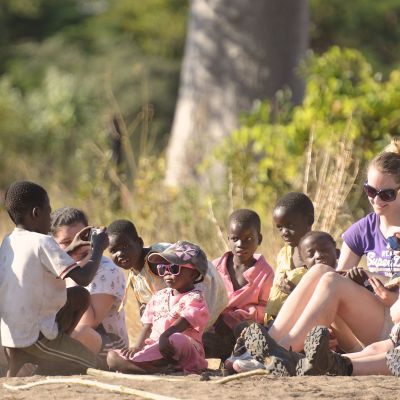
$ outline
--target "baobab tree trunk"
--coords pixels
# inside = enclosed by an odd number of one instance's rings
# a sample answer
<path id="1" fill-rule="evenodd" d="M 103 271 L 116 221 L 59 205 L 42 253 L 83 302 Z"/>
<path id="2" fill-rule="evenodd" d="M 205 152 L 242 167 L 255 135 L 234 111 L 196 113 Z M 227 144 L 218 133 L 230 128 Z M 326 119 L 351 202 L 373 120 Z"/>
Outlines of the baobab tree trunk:
<path id="1" fill-rule="evenodd" d="M 221 139 L 232 132 L 237 127 L 239 114 L 250 110 L 255 100 L 259 99 L 272 98 L 279 88 L 288 87 L 292 90 L 292 101 L 297 104 L 302 100 L 304 89 L 303 81 L 298 75 L 296 69 L 307 48 L 308 42 L 308 9 L 307 0 L 191 0 L 189 24 L 184 57 L 181 73 L 180 88 L 167 155 L 167 173 L 166 180 L 169 185 L 178 186 L 189 182 L 196 177 L 196 167 Z"/>

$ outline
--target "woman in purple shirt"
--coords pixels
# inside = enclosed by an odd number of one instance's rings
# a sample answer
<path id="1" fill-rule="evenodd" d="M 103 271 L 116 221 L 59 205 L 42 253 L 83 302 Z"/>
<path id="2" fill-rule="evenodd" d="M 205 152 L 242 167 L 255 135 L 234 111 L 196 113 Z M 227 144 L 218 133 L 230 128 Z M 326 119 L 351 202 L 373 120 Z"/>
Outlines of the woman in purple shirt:
<path id="1" fill-rule="evenodd" d="M 393 325 L 388 311 L 398 298 L 398 292 L 389 291 L 383 284 L 394 271 L 399 271 L 399 257 L 389 249 L 386 238 L 400 231 L 400 140 L 394 140 L 386 149 L 372 160 L 368 168 L 367 181 L 364 188 L 374 211 L 348 229 L 343 236 L 344 240 L 337 271 L 333 273 L 331 267 L 321 264 L 316 265 L 309 270 L 289 297 L 266 335 L 267 340 L 273 339 L 284 348 L 302 351 L 307 333 L 317 325 L 329 326 L 337 321 L 340 327 L 336 334 L 340 344 L 348 351 L 354 351 L 357 343 L 364 346 L 387 338 Z M 368 269 L 376 274 L 368 272 L 368 276 L 360 269 L 356 267 L 364 253 L 367 257 Z M 364 288 L 364 280 L 372 287 L 373 292 Z M 383 368 L 387 371 L 385 360 L 381 360 Z M 349 270 L 345 276 L 337 272 Z"/>

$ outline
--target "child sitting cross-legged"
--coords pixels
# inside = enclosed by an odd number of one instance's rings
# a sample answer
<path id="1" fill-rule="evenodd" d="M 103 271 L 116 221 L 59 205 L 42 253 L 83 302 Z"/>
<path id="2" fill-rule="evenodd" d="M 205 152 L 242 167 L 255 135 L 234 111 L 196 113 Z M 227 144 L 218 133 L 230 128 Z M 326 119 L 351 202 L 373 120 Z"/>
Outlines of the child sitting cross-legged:
<path id="1" fill-rule="evenodd" d="M 96 273 L 103 253 L 108 244 L 107 234 L 103 231 L 99 233 L 94 241 L 91 255 L 83 262 L 77 263 L 66 253 L 88 244 L 87 237 L 90 228 L 86 228 L 77 234 L 68 249 L 62 250 L 52 237 L 48 235 L 50 228 L 50 218 L 51 208 L 49 198 L 44 188 L 32 182 L 20 181 L 10 185 L 5 194 L 5 207 L 10 217 L 16 226 L 12 233 L 5 237 L 0 248 L 0 310 L 1 344 L 7 348 L 10 357 L 8 375 L 15 376 L 24 363 L 29 362 L 56 373 L 60 370 L 64 373 L 81 372 L 90 367 L 98 368 L 102 364 L 96 355 L 78 341 L 71 338 L 70 335 L 89 304 L 89 294 L 85 288 L 77 287 L 66 289 L 65 278 L 69 277 L 82 286 L 88 285 Z"/>
<path id="2" fill-rule="evenodd" d="M 107 358 L 108 366 L 114 370 L 127 373 L 156 373 L 180 370 L 185 372 L 198 373 L 207 367 L 201 338 L 209 317 L 208 308 L 201 291 L 193 286 L 207 273 L 207 259 L 203 251 L 196 245 L 183 241 L 179 241 L 160 253 L 154 253 L 149 256 L 150 262 L 156 263 L 159 276 L 163 277 L 167 287 L 154 294 L 144 311 L 142 318 L 143 328 L 135 345 L 129 349 L 110 351 Z"/>
<path id="3" fill-rule="evenodd" d="M 285 301 L 307 271 L 307 269 L 300 257 L 298 250 L 298 245 L 300 240 L 306 233 L 310 231 L 314 221 L 314 209 L 313 204 L 309 197 L 302 193 L 298 192 L 289 192 L 277 201 L 273 211 L 273 218 L 275 225 L 284 241 L 284 246 L 278 254 L 274 280 L 265 311 L 265 317 L 264 322 L 266 325 L 275 319 Z"/>
<path id="4" fill-rule="evenodd" d="M 153 261 L 152 254 L 161 252 L 167 249 L 172 244 L 168 243 L 157 243 L 150 246 L 144 246 L 143 240 L 139 235 L 134 224 L 130 221 L 125 219 L 112 222 L 107 228 L 110 244 L 108 249 L 113 262 L 119 267 L 129 271 L 124 297 L 126 302 L 129 286 L 131 285 L 142 315 L 146 305 L 157 291 L 166 287 L 166 282 L 157 274 L 157 264 Z M 210 318 L 205 328 L 209 328 L 217 319 L 221 312 L 226 306 L 228 301 L 226 291 L 223 280 L 212 263 L 208 261 L 208 268 L 203 278 L 202 282 L 196 283 L 195 287 L 203 292 L 210 314 Z"/>
<path id="5" fill-rule="evenodd" d="M 203 341 L 207 358 L 220 358 L 224 361 L 230 356 L 237 338 L 240 334 L 241 330 L 252 321 L 263 323 L 265 307 L 273 280 L 274 274 L 272 269 L 261 254 L 255 254 L 257 248 L 262 240 L 260 219 L 257 213 L 248 209 L 240 209 L 235 211 L 230 215 L 228 224 L 229 228 L 228 240 L 231 249 L 213 262 L 224 281 L 228 293 L 229 301 L 227 306 L 215 324 L 203 337 Z"/>

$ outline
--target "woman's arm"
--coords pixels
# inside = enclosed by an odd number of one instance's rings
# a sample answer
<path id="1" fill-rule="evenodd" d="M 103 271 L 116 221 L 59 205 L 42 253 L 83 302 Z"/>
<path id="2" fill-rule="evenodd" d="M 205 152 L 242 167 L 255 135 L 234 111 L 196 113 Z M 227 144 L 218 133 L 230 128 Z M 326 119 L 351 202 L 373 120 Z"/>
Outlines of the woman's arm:
<path id="1" fill-rule="evenodd" d="M 99 294 L 92 294 L 90 297 L 90 304 L 88 308 L 83 315 L 80 321 L 79 320 L 79 325 L 84 325 L 89 326 L 95 329 L 100 325 L 109 312 L 117 297 L 109 294 L 101 293 Z"/>
<path id="2" fill-rule="evenodd" d="M 337 271 L 347 270 L 358 265 L 361 259 L 361 257 L 355 254 L 348 246 L 345 242 L 343 242 L 338 263 Z"/>

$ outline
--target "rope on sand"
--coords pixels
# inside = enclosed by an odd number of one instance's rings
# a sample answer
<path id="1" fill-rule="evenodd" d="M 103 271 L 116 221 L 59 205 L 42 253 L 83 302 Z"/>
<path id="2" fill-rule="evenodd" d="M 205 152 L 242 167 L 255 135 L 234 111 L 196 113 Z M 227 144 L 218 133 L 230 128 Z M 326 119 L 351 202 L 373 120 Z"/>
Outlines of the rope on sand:
<path id="1" fill-rule="evenodd" d="M 224 384 L 231 381 L 258 375 L 271 375 L 264 369 L 259 369 L 251 371 L 250 371 L 232 375 L 227 377 L 216 380 L 211 382 L 213 384 Z"/>
<path id="2" fill-rule="evenodd" d="M 106 371 L 90 368 L 88 368 L 86 372 L 89 376 L 114 378 L 120 379 L 120 378 L 132 380 L 143 381 L 161 381 L 178 382 L 182 382 L 186 377 L 178 378 L 171 378 L 162 376 L 152 375 L 138 375 L 119 373 L 114 372 Z"/>
<path id="3" fill-rule="evenodd" d="M 61 384 L 65 383 L 72 384 L 77 384 L 96 387 L 102 389 L 114 392 L 125 394 L 130 394 L 134 395 L 143 399 L 154 400 L 179 400 L 179 399 L 171 397 L 161 395 L 145 391 L 134 389 L 119 385 L 113 385 L 95 381 L 91 380 L 82 379 L 66 378 L 58 378 L 54 379 L 50 379 L 42 380 L 30 383 L 23 385 L 9 385 L 5 383 L 3 385 L 6 389 L 14 391 L 21 390 L 29 389 L 37 386 L 49 384 Z"/>

